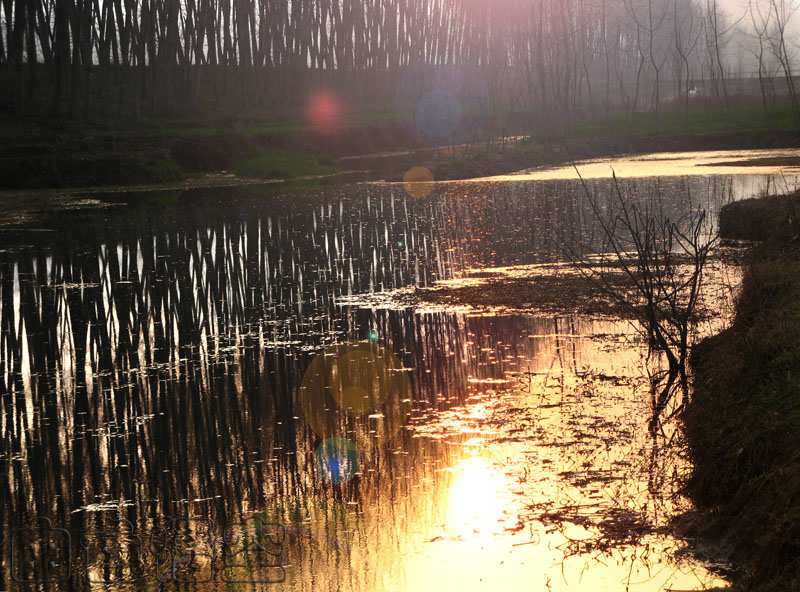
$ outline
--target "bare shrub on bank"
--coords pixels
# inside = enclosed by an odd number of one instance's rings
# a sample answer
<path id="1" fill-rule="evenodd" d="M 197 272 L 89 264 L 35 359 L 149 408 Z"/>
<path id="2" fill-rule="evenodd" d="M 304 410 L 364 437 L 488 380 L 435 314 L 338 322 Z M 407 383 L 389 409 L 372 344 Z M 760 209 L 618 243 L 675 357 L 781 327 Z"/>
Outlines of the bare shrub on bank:
<path id="1" fill-rule="evenodd" d="M 693 334 L 697 322 L 704 268 L 709 255 L 717 242 L 707 210 L 693 207 L 684 215 L 672 219 L 664 210 L 663 203 L 656 198 L 639 199 L 635 192 L 625 192 L 614 175 L 612 197 L 607 203 L 602 203 L 581 177 L 584 193 L 600 231 L 599 242 L 590 249 L 579 252 L 574 245 L 565 245 L 571 258 L 603 294 L 613 300 L 641 329 L 648 347 L 647 365 L 650 376 L 653 415 L 650 427 L 653 432 L 657 430 L 667 408 L 671 407 L 670 418 L 685 406 L 689 398 L 687 363 Z M 624 276 L 625 281 L 620 289 L 619 274 Z"/>

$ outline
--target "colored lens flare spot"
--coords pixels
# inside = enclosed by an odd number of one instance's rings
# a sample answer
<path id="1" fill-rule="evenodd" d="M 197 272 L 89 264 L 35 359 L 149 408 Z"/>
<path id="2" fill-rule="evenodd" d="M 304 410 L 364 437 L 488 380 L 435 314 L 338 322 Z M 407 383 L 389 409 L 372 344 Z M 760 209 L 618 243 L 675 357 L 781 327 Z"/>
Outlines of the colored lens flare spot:
<path id="1" fill-rule="evenodd" d="M 324 440 L 316 449 L 314 453 L 315 466 L 322 479 L 328 483 L 339 484 L 348 482 L 358 473 L 360 464 L 360 455 L 355 443 L 345 438 L 333 437 Z"/>
<path id="2" fill-rule="evenodd" d="M 418 101 L 415 111 L 415 119 L 417 126 L 421 132 L 434 138 L 443 138 L 453 133 L 459 126 L 462 116 L 462 107 L 458 98 L 448 91 L 439 89 L 425 93 Z"/>
<path id="3" fill-rule="evenodd" d="M 465 81 L 464 71 L 458 66 L 454 65 L 441 65 L 435 68 L 433 79 L 433 85 L 434 89 L 448 92 L 453 95 L 458 95 L 463 89 Z"/>
<path id="4" fill-rule="evenodd" d="M 324 127 L 330 127 L 341 114 L 341 104 L 338 98 L 332 93 L 328 91 L 317 91 L 311 94 L 308 105 L 308 118 L 310 122 L 317 126 Z"/>
<path id="5" fill-rule="evenodd" d="M 300 407 L 307 423 L 322 438 L 341 437 L 346 434 L 357 443 L 365 439 L 383 441 L 390 439 L 406 422 L 409 415 L 412 390 L 408 371 L 402 367 L 402 363 L 388 350 L 378 343 L 379 333 L 373 329 L 368 330 L 374 332 L 374 339 L 332 345 L 314 357 L 304 374 L 299 392 Z"/>
<path id="6" fill-rule="evenodd" d="M 406 192 L 413 197 L 421 198 L 426 196 L 432 192 L 434 188 L 434 177 L 432 172 L 427 168 L 423 166 L 416 166 L 409 169 L 405 174 L 403 178 L 403 185 Z"/>
<path id="7" fill-rule="evenodd" d="M 383 359 L 372 352 L 364 349 L 356 349 L 338 358 L 331 370 L 330 382 L 331 386 L 331 395 L 341 409 L 350 415 L 358 416 L 370 412 L 378 407 L 389 390 L 391 378 L 388 367 Z"/>

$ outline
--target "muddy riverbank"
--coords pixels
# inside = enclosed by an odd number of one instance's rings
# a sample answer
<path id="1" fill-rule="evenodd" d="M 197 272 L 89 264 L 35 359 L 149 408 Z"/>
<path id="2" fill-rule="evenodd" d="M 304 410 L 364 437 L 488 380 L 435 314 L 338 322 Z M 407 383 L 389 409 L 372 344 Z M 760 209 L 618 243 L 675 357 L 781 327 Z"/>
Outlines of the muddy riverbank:
<path id="1" fill-rule="evenodd" d="M 704 512 L 694 534 L 747 569 L 736 579 L 737 589 L 752 591 L 795 590 L 800 584 L 800 403 L 798 376 L 800 369 L 800 256 L 798 250 L 796 213 L 800 194 L 745 200 L 722 208 L 719 231 L 726 238 L 764 241 L 752 249 L 745 264 L 732 327 L 697 344 L 693 351 L 694 397 L 683 418 L 694 467 L 686 489 Z"/>
<path id="2" fill-rule="evenodd" d="M 591 136 L 550 142 L 537 140 L 522 143 L 520 147 L 487 154 L 479 151 L 441 160 L 432 169 L 435 178 L 443 180 L 500 175 L 535 166 L 551 166 L 578 160 L 594 159 L 626 154 L 642 154 L 654 152 L 666 152 L 793 148 L 800 147 L 800 137 L 795 133 L 776 131 L 761 131 L 735 131 L 711 132 L 699 134 L 654 134 L 638 136 L 626 136 L 595 138 Z"/>
<path id="3" fill-rule="evenodd" d="M 238 121 L 221 128 L 121 131 L 89 128 L 78 133 L 68 130 L 6 136 L 0 148 L 0 190 L 35 188 L 121 187 L 181 182 L 185 177 L 193 182 L 210 174 L 217 175 L 234 170 L 238 165 L 265 151 L 274 149 L 338 159 L 338 170 L 348 178 L 357 172 L 372 180 L 401 180 L 406 171 L 415 166 L 423 166 L 431 171 L 435 180 L 451 180 L 503 174 L 537 166 L 555 165 L 576 160 L 659 151 L 791 148 L 800 146 L 798 134 L 782 131 L 739 130 L 607 137 L 523 138 L 483 140 L 453 147 L 432 145 L 399 120 L 389 119 L 369 124 L 343 123 L 323 129 L 301 127 L 280 129 L 247 126 Z"/>

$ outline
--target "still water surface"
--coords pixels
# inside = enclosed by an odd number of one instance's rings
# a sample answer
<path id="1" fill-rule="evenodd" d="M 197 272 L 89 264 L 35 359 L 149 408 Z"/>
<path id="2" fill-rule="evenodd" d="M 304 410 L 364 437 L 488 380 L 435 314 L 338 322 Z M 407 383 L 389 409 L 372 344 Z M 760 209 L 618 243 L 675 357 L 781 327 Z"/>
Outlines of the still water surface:
<path id="1" fill-rule="evenodd" d="M 381 183 L 295 189 L 257 186 L 181 192 L 94 195 L 47 205 L 14 205 L 0 223 L 0 589 L 107 589 L 431 590 L 698 590 L 721 583 L 708 564 L 686 553 L 669 520 L 689 507 L 676 490 L 688 467 L 680 448 L 649 436 L 644 352 L 630 324 L 613 319 L 432 309 L 397 304 L 395 292 L 461 278 L 482 268 L 560 261 L 565 241 L 591 251 L 599 234 L 579 182 L 550 175 L 444 184 L 425 197 L 411 198 L 400 185 Z M 626 190 L 659 202 L 671 217 L 798 182 L 790 171 L 739 169 L 619 180 Z M 587 174 L 589 188 L 602 200 L 614 195 L 611 181 Z"/>

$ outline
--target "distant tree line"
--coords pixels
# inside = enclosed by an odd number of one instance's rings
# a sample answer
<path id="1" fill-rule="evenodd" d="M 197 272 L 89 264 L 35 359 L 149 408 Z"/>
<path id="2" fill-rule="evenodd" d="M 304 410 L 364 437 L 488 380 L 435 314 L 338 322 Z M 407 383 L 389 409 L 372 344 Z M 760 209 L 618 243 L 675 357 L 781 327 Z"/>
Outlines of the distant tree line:
<path id="1" fill-rule="evenodd" d="M 726 17 L 715 0 L 0 0 L 0 72 L 5 106 L 9 111 L 48 110 L 53 114 L 127 116 L 155 115 L 180 109 L 227 110 L 274 104 L 295 105 L 316 88 L 331 89 L 346 98 L 368 101 L 392 101 L 403 73 L 417 67 L 423 87 L 438 65 L 469 66 L 486 78 L 486 107 L 494 112 L 517 110 L 533 113 L 531 124 L 562 127 L 580 112 L 655 110 L 669 101 L 686 107 L 696 79 L 712 81 L 706 92 L 729 108 L 730 52 L 745 49 L 757 63 L 765 103 L 776 94 L 768 81 L 786 75 L 793 104 L 797 102 L 791 76 L 793 46 L 786 38 L 786 25 L 793 12 L 787 0 L 751 0 L 747 27 Z M 730 46 L 733 39 L 746 39 L 746 48 Z M 750 33 L 736 37 L 745 27 Z"/>

